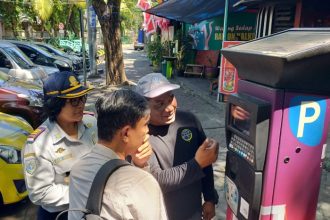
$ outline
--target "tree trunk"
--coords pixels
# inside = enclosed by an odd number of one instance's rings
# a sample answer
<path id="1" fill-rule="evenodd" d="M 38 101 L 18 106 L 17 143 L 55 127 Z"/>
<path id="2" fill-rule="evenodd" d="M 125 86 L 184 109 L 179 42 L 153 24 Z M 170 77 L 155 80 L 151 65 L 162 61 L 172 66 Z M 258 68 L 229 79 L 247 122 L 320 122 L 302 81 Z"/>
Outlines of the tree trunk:
<path id="1" fill-rule="evenodd" d="M 67 37 L 68 37 L 68 29 L 69 23 L 72 27 L 70 20 L 71 22 L 72 14 L 72 10 L 73 6 L 72 4 L 68 6 L 69 8 L 68 15 L 64 23 L 64 28 L 65 26 L 64 32 L 64 36 Z M 79 36 L 78 34 L 77 36 Z"/>
<path id="2" fill-rule="evenodd" d="M 92 4 L 97 15 L 100 23 L 104 41 L 105 56 L 106 64 L 106 85 L 118 85 L 123 83 L 127 81 L 127 78 L 124 69 L 123 57 L 121 37 L 120 26 L 120 8 L 121 0 L 109 0 L 107 5 L 103 0 L 93 0 Z"/>
<path id="3" fill-rule="evenodd" d="M 75 25 L 74 19 L 76 16 L 78 10 L 73 10 L 71 11 L 70 22 L 69 22 L 71 25 L 71 27 L 73 31 L 75 34 L 75 36 L 79 36 L 80 34 L 80 27 Z"/>
<path id="4" fill-rule="evenodd" d="M 16 27 L 17 26 L 16 22 L 12 19 L 11 24 L 13 34 L 15 38 L 17 38 L 19 34 L 18 33 Z"/>

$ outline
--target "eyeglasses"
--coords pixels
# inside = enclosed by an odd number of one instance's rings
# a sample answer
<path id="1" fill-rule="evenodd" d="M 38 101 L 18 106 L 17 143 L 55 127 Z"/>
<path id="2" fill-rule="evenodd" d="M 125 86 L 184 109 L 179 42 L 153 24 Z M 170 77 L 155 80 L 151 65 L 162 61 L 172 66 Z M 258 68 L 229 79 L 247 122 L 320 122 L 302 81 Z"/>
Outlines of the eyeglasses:
<path id="1" fill-rule="evenodd" d="M 69 99 L 66 101 L 70 103 L 72 107 L 75 107 L 79 106 L 80 102 L 81 103 L 85 104 L 87 100 L 87 95 L 85 95 L 75 98 Z"/>

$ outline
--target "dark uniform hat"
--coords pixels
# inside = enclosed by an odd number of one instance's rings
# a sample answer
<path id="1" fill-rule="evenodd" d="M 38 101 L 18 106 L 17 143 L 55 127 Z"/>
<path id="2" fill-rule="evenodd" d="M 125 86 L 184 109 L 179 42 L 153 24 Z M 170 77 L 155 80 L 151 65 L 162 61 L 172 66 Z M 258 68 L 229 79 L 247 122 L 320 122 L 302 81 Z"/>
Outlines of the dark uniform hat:
<path id="1" fill-rule="evenodd" d="M 76 98 L 84 95 L 94 88 L 84 86 L 81 84 L 75 74 L 71 72 L 64 71 L 62 72 L 58 72 L 53 74 L 48 77 L 44 83 L 44 92 L 45 98 L 47 97 L 70 98 Z"/>

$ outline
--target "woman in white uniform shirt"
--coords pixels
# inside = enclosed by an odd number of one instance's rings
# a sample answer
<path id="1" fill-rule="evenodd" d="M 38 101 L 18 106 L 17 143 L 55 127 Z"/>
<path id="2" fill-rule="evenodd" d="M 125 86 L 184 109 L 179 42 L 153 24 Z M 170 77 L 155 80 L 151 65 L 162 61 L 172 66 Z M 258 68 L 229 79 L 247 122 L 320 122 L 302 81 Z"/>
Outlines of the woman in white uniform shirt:
<path id="1" fill-rule="evenodd" d="M 91 114 L 84 114 L 84 108 L 88 93 L 91 89 L 80 84 L 76 76 L 70 72 L 61 72 L 51 75 L 44 84 L 44 106 L 49 118 L 29 136 L 25 147 L 22 153 L 25 178 L 30 200 L 35 204 L 40 206 L 38 212 L 38 220 L 50 220 L 55 219 L 58 213 L 68 208 L 69 200 L 69 177 L 72 166 L 84 155 L 89 152 L 91 148 L 96 142 L 96 120 Z M 67 219 L 66 215 L 60 219 Z"/>

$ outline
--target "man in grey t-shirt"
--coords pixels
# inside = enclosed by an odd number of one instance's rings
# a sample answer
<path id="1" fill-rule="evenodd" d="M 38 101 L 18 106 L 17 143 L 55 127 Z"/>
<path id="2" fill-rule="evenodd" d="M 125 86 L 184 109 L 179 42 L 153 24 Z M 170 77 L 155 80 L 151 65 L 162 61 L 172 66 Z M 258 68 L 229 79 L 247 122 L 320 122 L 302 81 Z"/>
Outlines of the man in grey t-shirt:
<path id="1" fill-rule="evenodd" d="M 150 116 L 150 110 L 147 102 L 141 95 L 129 90 L 117 90 L 109 95 L 99 98 L 96 103 L 98 135 L 98 142 L 94 148 L 73 167 L 71 173 L 69 193 L 70 209 L 84 209 L 86 205 L 88 196 L 90 192 L 92 183 L 97 172 L 103 164 L 112 159 L 120 159 L 124 160 L 128 155 L 132 156 L 134 164 L 141 167 L 145 166 L 152 152 L 148 140 L 148 124 Z M 105 187 L 102 203 L 101 216 L 105 219 L 122 219 L 165 220 L 167 217 L 161 190 L 157 182 L 152 175 L 142 169 L 132 166 L 124 166 L 115 171 L 108 180 Z M 77 211 L 69 211 L 69 220 L 80 220 L 84 213 Z"/>

